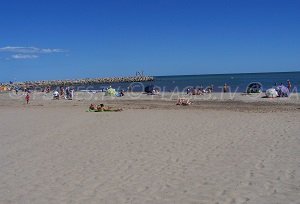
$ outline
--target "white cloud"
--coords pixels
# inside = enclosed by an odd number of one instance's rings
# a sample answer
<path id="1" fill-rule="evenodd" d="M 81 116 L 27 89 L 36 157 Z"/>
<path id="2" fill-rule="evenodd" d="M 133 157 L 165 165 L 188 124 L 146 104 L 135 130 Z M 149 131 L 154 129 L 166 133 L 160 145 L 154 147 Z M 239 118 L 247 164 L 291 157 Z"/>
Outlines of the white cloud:
<path id="1" fill-rule="evenodd" d="M 5 46 L 7 47 L 2 47 L 0 48 L 0 52 L 13 53 L 31 54 L 45 54 L 56 53 L 67 52 L 66 50 L 55 48 L 56 49 L 45 48 L 29 47 L 25 47 L 9 46 Z"/>
<path id="2" fill-rule="evenodd" d="M 39 57 L 37 55 L 23 54 L 14 54 L 16 55 L 12 55 L 11 58 L 16 59 L 34 59 Z"/>
<path id="3" fill-rule="evenodd" d="M 44 48 L 30 47 L 12 46 L 8 46 L 4 47 L 0 47 L 0 52 L 5 53 L 17 53 L 10 56 L 5 59 L 35 59 L 39 57 L 39 55 L 44 54 L 60 53 L 67 52 L 67 51 L 63 49 L 54 48 Z"/>

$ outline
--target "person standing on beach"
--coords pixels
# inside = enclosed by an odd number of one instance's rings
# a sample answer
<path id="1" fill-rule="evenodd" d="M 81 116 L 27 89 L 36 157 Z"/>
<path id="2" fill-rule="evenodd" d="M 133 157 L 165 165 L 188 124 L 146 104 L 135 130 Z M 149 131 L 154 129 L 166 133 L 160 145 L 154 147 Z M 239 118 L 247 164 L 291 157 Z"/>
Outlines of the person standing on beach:
<path id="1" fill-rule="evenodd" d="M 224 93 L 228 92 L 228 87 L 226 83 L 225 83 L 223 87 L 223 91 Z"/>
<path id="2" fill-rule="evenodd" d="M 291 93 L 291 91 L 292 86 L 290 80 L 287 80 L 287 87 Z"/>
<path id="3" fill-rule="evenodd" d="M 30 98 L 29 94 L 28 92 L 25 98 L 25 99 L 28 105 Z"/>

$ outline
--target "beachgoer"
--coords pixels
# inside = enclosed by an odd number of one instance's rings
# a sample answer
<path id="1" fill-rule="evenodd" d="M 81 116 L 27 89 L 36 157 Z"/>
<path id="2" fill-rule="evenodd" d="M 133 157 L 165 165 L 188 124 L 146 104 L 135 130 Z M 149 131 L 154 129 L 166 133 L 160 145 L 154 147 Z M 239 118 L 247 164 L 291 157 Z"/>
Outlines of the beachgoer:
<path id="1" fill-rule="evenodd" d="M 192 95 L 197 95 L 197 90 L 195 86 L 192 90 Z"/>
<path id="2" fill-rule="evenodd" d="M 74 88 L 72 88 L 71 91 L 71 100 L 73 100 L 74 96 Z"/>
<path id="3" fill-rule="evenodd" d="M 96 105 L 92 104 L 89 106 L 89 110 L 95 110 L 95 106 Z"/>
<path id="4" fill-rule="evenodd" d="M 193 103 L 188 99 L 183 98 L 179 98 L 177 101 L 176 105 L 189 105 Z"/>
<path id="5" fill-rule="evenodd" d="M 212 93 L 213 89 L 213 85 L 211 85 L 207 87 L 206 90 L 207 93 Z"/>
<path id="6" fill-rule="evenodd" d="M 198 88 L 197 93 L 197 95 L 203 95 L 204 91 L 203 88 Z"/>
<path id="7" fill-rule="evenodd" d="M 228 87 L 226 83 L 225 83 L 223 87 L 223 91 L 224 93 L 228 92 Z"/>
<path id="8" fill-rule="evenodd" d="M 97 111 L 101 112 L 108 111 L 118 112 L 124 110 L 121 108 L 115 109 L 111 109 L 113 108 L 108 106 L 106 107 L 103 105 L 105 104 L 101 104 L 97 106 Z"/>
<path id="9" fill-rule="evenodd" d="M 29 94 L 28 92 L 25 98 L 25 99 L 28 105 L 30 98 Z"/>
<path id="10" fill-rule="evenodd" d="M 190 92 L 190 88 L 188 88 L 186 94 L 188 95 Z"/>
<path id="11" fill-rule="evenodd" d="M 65 99 L 69 99 L 70 97 L 70 88 L 68 87 L 66 87 L 65 92 L 66 94 Z"/>
<path id="12" fill-rule="evenodd" d="M 101 104 L 97 106 L 97 111 L 101 111 L 101 112 L 105 110 L 104 105 L 105 104 Z"/>
<path id="13" fill-rule="evenodd" d="M 120 98 L 121 97 L 125 95 L 124 92 L 124 90 L 121 90 L 119 93 Z"/>
<path id="14" fill-rule="evenodd" d="M 290 80 L 287 80 L 287 87 L 291 93 L 291 91 L 292 86 Z"/>
<path id="15" fill-rule="evenodd" d="M 61 86 L 60 89 L 60 96 L 64 96 L 65 94 L 63 86 Z"/>

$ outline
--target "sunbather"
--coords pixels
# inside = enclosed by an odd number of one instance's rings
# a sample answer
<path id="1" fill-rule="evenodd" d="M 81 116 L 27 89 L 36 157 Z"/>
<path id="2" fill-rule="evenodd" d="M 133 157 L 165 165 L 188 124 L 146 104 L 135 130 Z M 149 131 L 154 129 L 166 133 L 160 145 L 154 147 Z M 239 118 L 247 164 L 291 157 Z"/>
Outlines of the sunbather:
<path id="1" fill-rule="evenodd" d="M 105 108 L 104 104 L 101 104 L 97 106 L 97 110 L 98 112 L 102 112 L 109 111 L 118 112 L 124 110 L 122 108 L 114 109 L 113 108 L 108 106 L 106 107 Z"/>
<path id="2" fill-rule="evenodd" d="M 188 99 L 183 98 L 179 98 L 177 101 L 176 105 L 189 105 L 193 103 Z"/>
<path id="3" fill-rule="evenodd" d="M 94 104 L 91 104 L 89 108 L 89 110 L 95 110 L 96 109 Z"/>

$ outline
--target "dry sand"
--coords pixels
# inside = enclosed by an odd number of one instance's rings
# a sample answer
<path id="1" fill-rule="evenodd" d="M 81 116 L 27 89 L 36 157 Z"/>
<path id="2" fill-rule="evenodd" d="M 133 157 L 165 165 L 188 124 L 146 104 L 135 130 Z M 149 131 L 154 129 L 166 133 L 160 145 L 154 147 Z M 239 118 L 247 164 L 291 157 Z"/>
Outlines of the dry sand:
<path id="1" fill-rule="evenodd" d="M 258 99 L 254 101 L 232 99 L 220 100 L 208 100 L 194 99 L 194 104 L 189 107 L 174 106 L 174 99 L 166 100 L 159 98 L 150 99 L 145 97 L 140 100 L 126 98 L 121 100 L 106 99 L 105 103 L 124 108 L 123 112 L 114 113 L 110 112 L 94 113 L 86 112 L 90 100 L 83 99 L 71 101 L 61 101 L 45 100 L 38 95 L 29 105 L 25 105 L 23 100 L 10 97 L 6 94 L 0 94 L 0 203 L 29 203 L 102 203 L 113 204 L 120 203 L 141 204 L 145 203 L 150 204 L 242 203 L 257 204 L 288 203 L 295 204 L 300 203 L 300 115 L 299 102 L 295 100 L 268 100 Z"/>

